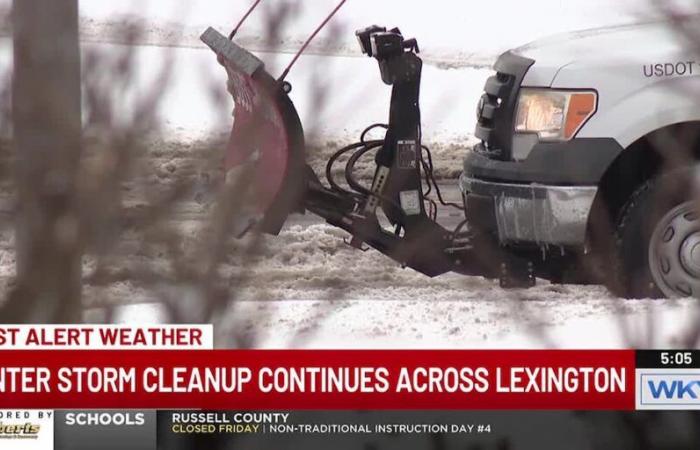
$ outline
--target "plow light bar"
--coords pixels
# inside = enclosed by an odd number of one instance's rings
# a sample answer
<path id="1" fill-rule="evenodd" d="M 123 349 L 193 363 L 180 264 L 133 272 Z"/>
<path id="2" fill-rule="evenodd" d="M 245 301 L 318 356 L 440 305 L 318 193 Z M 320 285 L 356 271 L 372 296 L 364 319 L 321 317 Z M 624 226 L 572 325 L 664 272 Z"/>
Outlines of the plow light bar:
<path id="1" fill-rule="evenodd" d="M 404 37 L 397 32 L 389 32 L 384 32 L 376 33 L 371 36 L 371 44 L 373 56 L 378 59 L 387 59 L 394 56 L 399 55 L 403 52 Z"/>
<path id="2" fill-rule="evenodd" d="M 357 38 L 363 53 L 370 57 L 376 56 L 373 52 L 371 35 L 378 33 L 386 32 L 386 28 L 375 25 L 373 25 L 364 29 L 356 31 L 356 36 Z"/>

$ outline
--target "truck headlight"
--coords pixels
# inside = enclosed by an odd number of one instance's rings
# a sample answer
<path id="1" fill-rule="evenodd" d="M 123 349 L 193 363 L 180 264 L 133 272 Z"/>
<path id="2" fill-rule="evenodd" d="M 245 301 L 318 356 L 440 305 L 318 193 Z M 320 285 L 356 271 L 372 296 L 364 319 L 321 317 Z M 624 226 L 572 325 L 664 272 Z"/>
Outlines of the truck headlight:
<path id="1" fill-rule="evenodd" d="M 526 88 L 521 90 L 517 110 L 515 131 L 519 133 L 536 133 L 541 140 L 558 141 L 572 139 L 591 116 L 595 114 L 597 106 L 597 94 L 593 91 L 559 91 L 551 89 L 530 89 Z"/>

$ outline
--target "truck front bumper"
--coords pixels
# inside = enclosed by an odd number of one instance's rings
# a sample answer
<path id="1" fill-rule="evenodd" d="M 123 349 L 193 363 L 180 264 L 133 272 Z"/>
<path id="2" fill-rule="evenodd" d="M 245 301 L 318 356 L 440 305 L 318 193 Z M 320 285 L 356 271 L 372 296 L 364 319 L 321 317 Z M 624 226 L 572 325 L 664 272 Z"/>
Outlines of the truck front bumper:
<path id="1" fill-rule="evenodd" d="M 470 177 L 464 173 L 460 179 L 460 188 L 464 196 L 469 221 L 480 224 L 480 228 L 497 233 L 499 239 L 502 244 L 519 244 L 526 243 L 567 247 L 581 247 L 585 242 L 589 214 L 598 189 L 596 186 L 564 186 L 533 184 L 511 184 L 503 182 L 494 182 Z"/>

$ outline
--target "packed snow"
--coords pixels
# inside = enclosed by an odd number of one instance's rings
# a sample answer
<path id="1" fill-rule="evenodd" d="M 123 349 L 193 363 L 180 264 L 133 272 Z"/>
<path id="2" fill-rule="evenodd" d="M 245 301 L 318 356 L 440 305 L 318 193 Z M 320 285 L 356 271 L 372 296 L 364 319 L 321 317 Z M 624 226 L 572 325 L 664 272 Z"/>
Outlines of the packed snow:
<path id="1" fill-rule="evenodd" d="M 221 269 L 232 278 L 231 291 L 238 299 L 217 322 L 220 346 L 240 345 L 229 337 L 235 335 L 248 345 L 266 348 L 300 347 L 325 348 L 547 348 L 552 346 L 598 348 L 679 345 L 697 319 L 694 301 L 621 301 L 599 286 L 558 286 L 543 282 L 527 291 L 503 291 L 493 281 L 450 274 L 432 279 L 402 268 L 376 252 L 361 253 L 343 244 L 344 233 L 310 217 L 294 217 L 279 237 L 265 238 L 263 250 L 245 265 L 232 254 Z M 401 27 L 404 34 L 418 38 L 426 61 L 421 100 L 425 141 L 434 149 L 436 172 L 449 195 L 458 195 L 453 183 L 472 140 L 476 104 L 494 58 L 504 50 L 556 32 L 646 20 L 655 15 L 654 8 L 642 0 L 582 0 L 501 1 L 488 4 L 442 0 L 430 2 L 429 15 L 421 2 L 350 0 L 339 16 L 302 58 L 288 78 L 294 88 L 292 95 L 308 134 L 310 162 L 318 171 L 334 149 L 356 140 L 365 125 L 386 120 L 390 89 L 381 83 L 375 61 L 360 56 L 352 31 L 374 23 Z M 202 148 L 220 152 L 230 123 L 232 105 L 225 92 L 225 75 L 211 52 L 198 42 L 198 36 L 209 24 L 226 33 L 249 2 L 222 0 L 199 2 L 176 0 L 108 2 L 101 0 L 80 1 L 84 55 L 108 56 L 132 51 L 137 61 L 132 87 L 119 101 L 119 116 L 129 117 L 140 97 L 155 83 L 162 67 L 172 74 L 159 110 L 161 136 L 151 152 L 161 170 L 153 179 L 166 186 L 178 177 L 208 178 L 220 175 L 189 170 Z M 261 39 L 266 26 L 263 13 L 254 15 L 236 39 L 256 52 L 275 75 L 336 1 L 295 2 L 269 0 L 261 11 L 275 12 L 285 3 L 295 5 L 279 36 L 272 41 Z M 104 320 L 104 299 L 115 299 L 114 319 L 124 322 L 168 321 L 168 313 L 155 301 L 163 292 L 150 292 L 127 281 L 117 281 L 106 291 L 87 286 L 88 320 Z M 184 213 L 172 219 L 195 240 L 208 208 L 195 197 Z M 5 279 L 13 273 L 12 236 L 1 234 L 0 270 Z M 137 19 L 145 29 L 133 47 L 126 47 L 122 33 L 124 17 Z M 11 44 L 7 38 L 0 40 L 0 71 L 6 72 L 11 64 Z M 157 255 L 140 255 L 135 248 L 134 262 L 159 262 Z M 190 296 L 174 287 L 164 287 L 185 303 Z M 441 210 L 441 219 L 454 224 L 459 218 Z M 371 166 L 365 166 L 362 174 L 371 175 Z M 317 99 L 319 86 L 325 96 Z"/>

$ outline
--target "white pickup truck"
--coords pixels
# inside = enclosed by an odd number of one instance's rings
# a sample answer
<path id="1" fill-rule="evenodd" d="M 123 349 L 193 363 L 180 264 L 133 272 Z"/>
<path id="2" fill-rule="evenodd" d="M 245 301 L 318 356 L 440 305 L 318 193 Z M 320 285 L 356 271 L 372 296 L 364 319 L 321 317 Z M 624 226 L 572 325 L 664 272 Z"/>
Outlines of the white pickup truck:
<path id="1" fill-rule="evenodd" d="M 662 296 L 685 297 L 700 295 L 700 221 L 692 183 L 700 149 L 700 58 L 695 55 L 699 44 L 678 30 L 678 24 L 660 22 L 568 33 L 544 39 L 503 54 L 495 64 L 496 75 L 489 78 L 478 107 L 477 137 L 481 141 L 466 158 L 460 183 L 467 206 L 467 216 L 484 229 L 496 235 L 501 245 L 547 269 L 552 279 L 566 281 L 571 275 L 592 274 L 620 295 L 637 298 Z"/>

